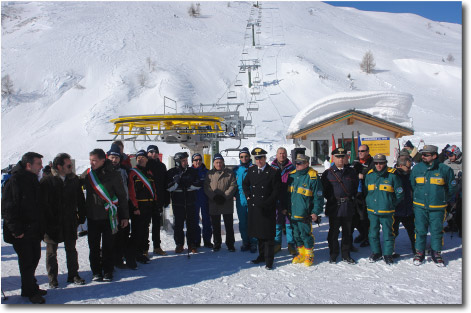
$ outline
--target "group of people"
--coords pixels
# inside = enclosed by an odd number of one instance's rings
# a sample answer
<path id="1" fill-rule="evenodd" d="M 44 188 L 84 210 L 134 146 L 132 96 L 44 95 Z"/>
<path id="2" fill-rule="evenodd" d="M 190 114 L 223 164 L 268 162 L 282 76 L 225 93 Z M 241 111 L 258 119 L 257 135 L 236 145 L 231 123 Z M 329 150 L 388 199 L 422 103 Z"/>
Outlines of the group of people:
<path id="1" fill-rule="evenodd" d="M 296 153 L 292 164 L 284 147 L 278 148 L 276 158 L 271 164 L 267 164 L 267 152 L 261 148 L 239 150 L 240 164 L 231 170 L 225 166 L 224 157 L 218 153 L 214 155 L 212 169 L 208 170 L 200 153 L 190 156 L 184 151 L 174 155 L 175 166 L 168 170 L 160 160 L 158 146 L 151 145 L 135 154 L 136 164 L 133 168 L 121 142 L 116 140 L 106 154 L 101 148 L 89 152 L 90 167 L 80 177 L 73 173 L 71 156 L 62 152 L 53 159 L 50 174 L 38 179 L 42 166 L 42 154 L 27 152 L 13 169 L 11 177 L 2 189 L 2 209 L 4 241 L 12 244 L 18 256 L 21 279 L 21 295 L 29 298 L 32 303 L 45 303 L 46 290 L 40 289 L 34 276 L 41 254 L 41 241 L 46 242 L 46 264 L 50 288 L 58 288 L 57 248 L 59 243 L 64 243 L 67 258 L 68 282 L 81 285 L 86 282 L 78 274 L 78 258 L 76 249 L 77 227 L 87 221 L 90 265 L 94 281 L 112 281 L 114 267 L 136 269 L 137 263 L 149 263 L 149 229 L 152 225 L 153 255 L 167 255 L 160 246 L 160 230 L 163 209 L 172 203 L 175 253 L 184 253 L 185 240 L 188 253 L 197 253 L 201 245 L 216 252 L 222 247 L 221 216 L 225 227 L 225 244 L 229 252 L 236 252 L 233 224 L 234 198 L 236 206 L 242 243 L 240 250 L 259 254 L 251 263 L 264 265 L 267 270 L 273 269 L 274 255 L 281 250 L 282 235 L 285 231 L 288 250 L 293 256 L 292 263 L 310 266 L 314 263 L 314 241 L 312 222 L 320 223 L 323 210 L 329 220 L 328 243 L 331 263 L 336 263 L 339 256 L 349 264 L 357 263 L 349 254 L 358 250 L 352 243 L 360 243 L 360 247 L 371 246 L 370 263 L 383 259 L 389 265 L 395 261 L 394 241 L 398 234 L 400 222 L 407 229 L 416 266 L 424 263 L 427 232 L 431 232 L 432 259 L 438 266 L 445 266 L 441 255 L 444 217 L 452 214 L 461 215 L 461 153 L 455 145 L 444 148 L 449 166 L 439 162 L 438 147 L 427 145 L 420 152 L 421 162 L 414 161 L 408 149 L 402 150 L 394 168 L 388 167 L 385 154 L 371 156 L 367 144 L 358 147 L 359 157 L 349 165 L 346 151 L 341 147 L 332 152 L 332 165 L 321 174 L 310 167 L 310 157 Z M 450 227 L 458 228 L 461 236 L 461 222 L 449 223 Z M 353 240 L 354 228 L 359 230 L 359 236 Z M 341 246 L 337 241 L 342 228 Z M 380 228 L 383 234 L 383 245 L 380 241 Z"/>

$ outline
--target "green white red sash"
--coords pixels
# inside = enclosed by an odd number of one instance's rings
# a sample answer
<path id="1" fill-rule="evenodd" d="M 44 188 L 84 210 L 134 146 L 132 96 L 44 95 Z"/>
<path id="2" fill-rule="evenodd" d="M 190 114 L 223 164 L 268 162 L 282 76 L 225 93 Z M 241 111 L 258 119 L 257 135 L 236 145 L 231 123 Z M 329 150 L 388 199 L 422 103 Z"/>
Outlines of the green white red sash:
<path id="1" fill-rule="evenodd" d="M 155 195 L 153 190 L 152 185 L 149 181 L 147 177 L 140 171 L 136 168 L 132 168 L 131 170 L 135 172 L 138 177 L 139 177 L 151 194 L 153 199 L 155 199 Z"/>
<path id="2" fill-rule="evenodd" d="M 105 209 L 108 213 L 112 232 L 114 234 L 118 232 L 118 225 L 117 208 L 118 200 L 116 196 L 110 197 L 106 188 L 102 185 L 97 176 L 95 172 L 89 168 L 86 173 L 89 174 L 90 182 L 92 186 L 95 191 L 99 196 L 101 198 L 106 201 L 105 205 Z"/>

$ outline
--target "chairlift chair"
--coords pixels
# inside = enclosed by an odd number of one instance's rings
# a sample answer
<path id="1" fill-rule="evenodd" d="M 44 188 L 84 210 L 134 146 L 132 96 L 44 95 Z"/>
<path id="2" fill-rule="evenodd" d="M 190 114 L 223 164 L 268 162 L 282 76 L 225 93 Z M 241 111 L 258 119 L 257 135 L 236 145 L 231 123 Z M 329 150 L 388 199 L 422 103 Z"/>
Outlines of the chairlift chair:
<path id="1" fill-rule="evenodd" d="M 238 87 L 243 86 L 243 84 L 241 80 L 236 80 L 234 84 L 234 86 Z"/>
<path id="2" fill-rule="evenodd" d="M 252 87 L 250 92 L 253 96 L 254 95 L 260 94 L 260 88 L 256 86 L 255 86 L 253 87 Z"/>
<path id="3" fill-rule="evenodd" d="M 255 77 L 254 76 L 253 83 L 256 84 L 260 84 L 261 80 L 259 76 L 258 71 Z"/>
<path id="4" fill-rule="evenodd" d="M 227 95 L 227 99 L 236 99 L 237 97 L 237 93 L 234 91 L 229 91 Z"/>

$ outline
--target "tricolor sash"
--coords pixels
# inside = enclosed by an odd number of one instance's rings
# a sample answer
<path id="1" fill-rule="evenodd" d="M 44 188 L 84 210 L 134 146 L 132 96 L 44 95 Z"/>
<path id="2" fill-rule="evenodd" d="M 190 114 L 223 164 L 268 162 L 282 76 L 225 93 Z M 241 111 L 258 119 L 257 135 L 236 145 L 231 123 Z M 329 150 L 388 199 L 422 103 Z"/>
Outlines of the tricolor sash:
<path id="1" fill-rule="evenodd" d="M 149 181 L 147 177 L 140 171 L 136 168 L 132 168 L 131 171 L 134 171 L 138 177 L 139 177 L 151 194 L 153 199 L 155 199 L 155 195 L 153 190 L 152 185 Z"/>
<path id="2" fill-rule="evenodd" d="M 89 174 L 90 182 L 92 186 L 95 191 L 99 196 L 101 198 L 106 202 L 105 207 L 104 205 L 105 209 L 108 213 L 110 223 L 112 231 L 112 235 L 118 232 L 118 225 L 117 208 L 118 200 L 115 194 L 111 199 L 106 189 L 101 183 L 98 178 L 95 172 L 89 168 L 86 173 Z"/>

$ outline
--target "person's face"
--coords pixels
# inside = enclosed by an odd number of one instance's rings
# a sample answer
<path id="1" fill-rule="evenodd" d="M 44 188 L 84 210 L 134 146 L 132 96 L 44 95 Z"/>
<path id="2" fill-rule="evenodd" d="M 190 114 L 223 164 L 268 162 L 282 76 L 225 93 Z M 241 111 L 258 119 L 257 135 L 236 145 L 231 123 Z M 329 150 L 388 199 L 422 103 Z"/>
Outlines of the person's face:
<path id="1" fill-rule="evenodd" d="M 437 157 L 436 154 L 428 153 L 424 152 L 423 154 L 422 152 L 422 160 L 423 162 L 428 164 L 432 162 Z"/>
<path id="2" fill-rule="evenodd" d="M 334 160 L 333 160 L 335 165 L 336 165 L 337 168 L 343 168 L 345 163 L 345 160 L 344 155 L 334 155 Z"/>
<path id="3" fill-rule="evenodd" d="M 159 158 L 159 156 L 157 152 L 153 150 L 151 151 L 150 151 L 147 153 L 148 157 L 155 160 Z"/>
<path id="4" fill-rule="evenodd" d="M 33 158 L 33 163 L 27 163 L 26 166 L 26 170 L 27 170 L 35 174 L 35 175 L 39 175 L 40 172 L 43 167 L 41 158 L 35 158 L 37 157 Z"/>
<path id="5" fill-rule="evenodd" d="M 375 167 L 377 171 L 381 171 L 386 167 L 387 163 L 383 162 L 374 162 Z"/>
<path id="6" fill-rule="evenodd" d="M 188 158 L 185 158 L 180 160 L 182 169 L 183 168 L 187 168 L 188 166 Z"/>
<path id="7" fill-rule="evenodd" d="M 90 163 L 90 167 L 91 165 L 92 170 L 95 170 L 99 168 L 104 165 L 106 159 L 101 159 L 96 155 L 92 155 L 89 157 Z"/>
<path id="8" fill-rule="evenodd" d="M 364 160 L 362 159 L 366 159 L 369 155 L 369 151 L 368 149 L 365 145 L 361 145 L 359 148 L 358 153 L 359 151 L 359 159 Z"/>
<path id="9" fill-rule="evenodd" d="M 297 161 L 295 162 L 296 168 L 296 170 L 299 171 L 306 169 L 309 165 L 308 162 L 306 162 Z"/>
<path id="10" fill-rule="evenodd" d="M 452 154 L 449 156 L 449 160 L 452 162 L 455 162 L 457 158 L 458 157 L 454 154 Z"/>
<path id="11" fill-rule="evenodd" d="M 249 155 L 246 153 L 242 153 L 239 157 L 240 161 L 244 164 L 248 163 L 250 160 L 250 155 Z"/>
<path id="12" fill-rule="evenodd" d="M 224 161 L 220 159 L 218 159 L 213 162 L 213 164 L 214 168 L 218 171 L 223 170 L 224 168 Z"/>
<path id="13" fill-rule="evenodd" d="M 69 159 L 65 159 L 64 161 L 64 165 L 57 165 L 58 171 L 61 176 L 64 176 L 69 174 L 72 173 L 72 161 Z"/>
<path id="14" fill-rule="evenodd" d="M 115 155 L 110 155 L 109 154 L 108 159 L 112 162 L 113 166 L 117 166 L 120 162 L 120 157 L 119 157 Z"/>
<path id="15" fill-rule="evenodd" d="M 144 156 L 141 155 L 136 158 L 136 160 L 138 165 L 142 167 L 145 167 L 148 161 L 148 158 Z"/>
<path id="16" fill-rule="evenodd" d="M 287 152 L 283 149 L 278 149 L 276 157 L 278 162 L 280 163 L 284 163 L 286 161 L 287 157 Z"/>
<path id="17" fill-rule="evenodd" d="M 197 168 L 201 167 L 202 163 L 203 165 L 202 160 L 203 159 L 199 156 L 197 156 L 194 158 L 192 163 L 194 168 Z"/>
<path id="18" fill-rule="evenodd" d="M 256 156 L 255 158 L 255 162 L 258 167 L 261 168 L 265 166 L 266 162 L 266 156 Z"/>
<path id="19" fill-rule="evenodd" d="M 403 171 L 407 173 L 410 172 L 411 168 L 410 167 L 410 162 L 408 162 L 407 165 L 400 165 L 399 168 L 403 170 Z"/>

